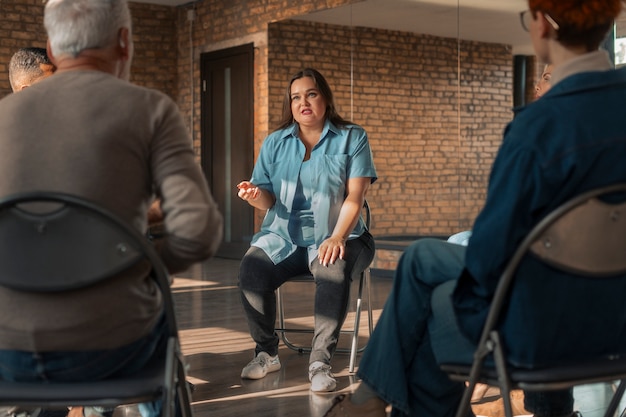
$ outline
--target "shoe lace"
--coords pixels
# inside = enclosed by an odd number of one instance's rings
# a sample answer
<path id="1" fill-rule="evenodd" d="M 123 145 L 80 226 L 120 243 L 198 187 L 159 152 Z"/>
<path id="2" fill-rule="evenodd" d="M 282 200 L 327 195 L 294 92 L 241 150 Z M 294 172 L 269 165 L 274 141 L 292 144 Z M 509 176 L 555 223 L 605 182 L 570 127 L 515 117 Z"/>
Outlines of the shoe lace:
<path id="1" fill-rule="evenodd" d="M 327 376 L 332 378 L 333 376 L 331 372 L 331 366 L 327 364 L 326 364 L 314 368 L 309 370 L 309 378 L 311 379 L 316 375 L 322 373 L 326 375 Z"/>
<path id="2" fill-rule="evenodd" d="M 262 367 L 266 367 L 272 361 L 272 357 L 268 356 L 261 355 L 257 356 L 252 360 L 250 364 L 258 364 Z"/>

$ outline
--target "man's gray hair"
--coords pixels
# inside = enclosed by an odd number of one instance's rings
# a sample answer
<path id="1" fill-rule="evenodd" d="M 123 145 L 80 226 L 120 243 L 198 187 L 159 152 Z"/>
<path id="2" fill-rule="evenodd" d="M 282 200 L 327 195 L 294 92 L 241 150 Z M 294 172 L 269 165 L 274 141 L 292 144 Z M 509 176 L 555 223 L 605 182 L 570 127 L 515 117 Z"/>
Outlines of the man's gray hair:
<path id="1" fill-rule="evenodd" d="M 127 0 L 48 0 L 44 11 L 44 23 L 48 36 L 53 56 L 70 55 L 75 58 L 84 50 L 107 47 L 118 42 L 118 34 L 121 27 L 131 28 L 131 18 Z"/>

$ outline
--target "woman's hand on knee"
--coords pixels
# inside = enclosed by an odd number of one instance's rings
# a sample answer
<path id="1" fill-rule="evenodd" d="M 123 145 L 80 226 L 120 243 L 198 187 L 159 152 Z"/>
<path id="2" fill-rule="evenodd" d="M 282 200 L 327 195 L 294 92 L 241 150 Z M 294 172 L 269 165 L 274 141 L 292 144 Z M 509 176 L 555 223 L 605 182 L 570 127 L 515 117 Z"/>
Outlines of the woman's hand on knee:
<path id="1" fill-rule="evenodd" d="M 331 236 L 322 243 L 319 248 L 319 254 L 318 256 L 320 265 L 326 266 L 334 264 L 337 259 L 344 259 L 345 251 L 345 239 L 338 237 Z"/>

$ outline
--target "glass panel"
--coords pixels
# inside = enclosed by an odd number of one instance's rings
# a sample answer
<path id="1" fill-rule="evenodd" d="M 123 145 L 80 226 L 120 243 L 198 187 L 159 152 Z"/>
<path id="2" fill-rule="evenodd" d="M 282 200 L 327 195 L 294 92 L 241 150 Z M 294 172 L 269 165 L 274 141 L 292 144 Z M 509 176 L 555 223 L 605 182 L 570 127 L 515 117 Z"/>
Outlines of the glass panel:
<path id="1" fill-rule="evenodd" d="M 529 35 L 520 25 L 520 12 L 527 9 L 527 0 L 365 0 L 348 5 L 297 17 L 311 36 L 298 38 L 292 45 L 292 62 L 276 62 L 276 66 L 270 65 L 270 73 L 279 67 L 296 68 L 304 64 L 319 67 L 334 87 L 340 112 L 365 127 L 369 134 L 380 178 L 367 195 L 372 204 L 375 235 L 444 236 L 470 228 L 484 203 L 489 172 L 502 139 L 503 128 L 513 119 L 512 106 L 534 100 L 534 87 L 544 65 L 535 59 Z M 616 58 L 626 63 L 626 23 L 617 22 Z M 283 71 L 280 79 L 270 77 L 270 83 L 275 82 L 283 87 L 287 77 Z M 277 31 L 276 38 L 289 35 L 284 31 Z"/>
<path id="2" fill-rule="evenodd" d="M 622 13 L 621 17 L 616 21 L 615 30 L 615 58 L 616 66 L 620 67 L 626 64 L 626 13 Z"/>
<path id="3" fill-rule="evenodd" d="M 312 65 L 324 74 L 333 88 L 339 112 L 367 130 L 380 178 L 370 189 L 367 199 L 372 203 L 373 231 L 377 238 L 403 236 L 410 240 L 417 236 L 432 235 L 443 236 L 457 230 L 459 221 L 458 177 L 458 78 L 457 1 L 366 0 L 349 5 L 297 17 L 300 36 L 293 46 L 292 62 L 286 62 L 270 52 L 270 82 L 284 86 L 288 75 L 283 75 L 282 79 L 273 79 L 272 71 L 280 72 L 281 68 L 271 66 L 274 59 L 282 67 Z M 278 22 L 274 37 L 270 28 L 270 50 L 290 36 L 286 22 Z M 276 112 L 270 108 L 270 129 L 272 114 Z"/>
<path id="4" fill-rule="evenodd" d="M 528 98 L 527 88 L 531 90 L 535 74 L 534 59 L 527 56 L 533 53 L 528 34 L 523 29 L 520 23 L 519 13 L 527 8 L 527 0 L 459 0 L 459 41 L 460 45 L 459 74 L 459 118 L 460 130 L 458 139 L 459 157 L 459 226 L 460 230 L 471 229 L 474 220 L 484 204 L 489 173 L 496 153 L 501 143 L 504 126 L 513 119 L 514 93 L 514 55 L 519 55 L 524 69 L 528 68 L 528 73 L 517 74 L 522 80 L 521 100 Z"/>
<path id="5" fill-rule="evenodd" d="M 224 157 L 225 165 L 224 175 L 225 203 L 224 214 L 225 218 L 224 225 L 224 242 L 232 242 L 232 211 L 231 207 L 232 203 L 232 180 L 231 176 L 232 168 L 232 142 L 231 121 L 232 117 L 231 110 L 232 107 L 231 102 L 231 67 L 224 68 L 224 122 L 224 149 L 225 153 Z"/>

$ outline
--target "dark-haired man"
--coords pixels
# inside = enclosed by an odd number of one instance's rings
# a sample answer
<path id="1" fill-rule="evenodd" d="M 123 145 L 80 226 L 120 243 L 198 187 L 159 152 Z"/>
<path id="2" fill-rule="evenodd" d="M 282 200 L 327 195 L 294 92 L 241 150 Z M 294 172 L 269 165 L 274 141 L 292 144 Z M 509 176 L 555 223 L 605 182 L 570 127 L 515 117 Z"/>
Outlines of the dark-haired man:
<path id="1" fill-rule="evenodd" d="M 17 92 L 22 90 L 54 73 L 56 69 L 55 65 L 51 62 L 47 54 L 46 49 L 35 47 L 26 47 L 18 50 L 12 57 L 9 64 L 9 79 L 11 86 L 13 92 Z"/>

